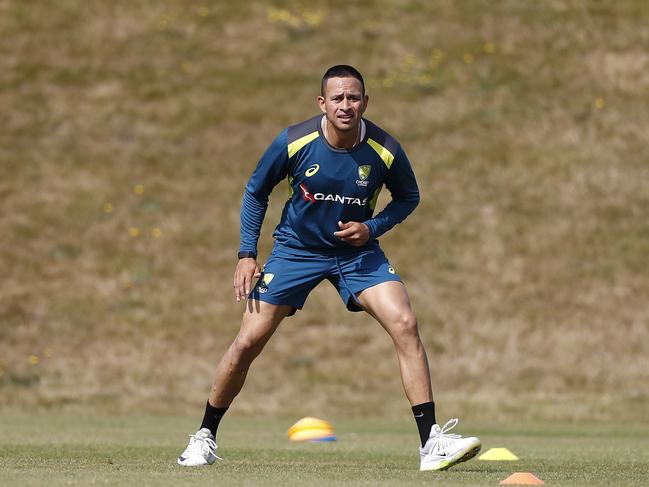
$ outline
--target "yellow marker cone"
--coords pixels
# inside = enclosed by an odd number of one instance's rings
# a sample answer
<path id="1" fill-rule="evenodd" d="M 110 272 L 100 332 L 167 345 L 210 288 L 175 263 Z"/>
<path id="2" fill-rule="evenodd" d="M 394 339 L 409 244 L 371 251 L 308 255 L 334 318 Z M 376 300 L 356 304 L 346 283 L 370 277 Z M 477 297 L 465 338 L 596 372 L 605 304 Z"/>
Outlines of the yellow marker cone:
<path id="1" fill-rule="evenodd" d="M 512 461 L 519 460 L 519 458 L 509 450 L 506 448 L 492 448 L 478 457 L 478 460 L 495 461 Z"/>
<path id="2" fill-rule="evenodd" d="M 309 417 L 304 417 L 292 426 L 288 431 L 288 438 L 292 441 L 335 441 L 336 437 L 331 423 L 317 418 Z"/>
<path id="3" fill-rule="evenodd" d="M 500 485 L 544 485 L 543 481 L 531 473 L 527 472 L 516 472 L 511 475 L 505 479 L 500 482 Z"/>

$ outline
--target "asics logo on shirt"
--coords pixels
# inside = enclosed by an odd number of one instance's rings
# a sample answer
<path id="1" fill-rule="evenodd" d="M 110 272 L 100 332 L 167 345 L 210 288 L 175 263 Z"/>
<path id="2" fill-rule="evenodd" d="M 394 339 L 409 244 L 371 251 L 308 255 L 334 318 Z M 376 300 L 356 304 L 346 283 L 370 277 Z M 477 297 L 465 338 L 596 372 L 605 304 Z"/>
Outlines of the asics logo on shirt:
<path id="1" fill-rule="evenodd" d="M 306 177 L 310 177 L 316 174 L 320 167 L 319 164 L 316 163 L 311 166 L 305 171 L 305 175 Z"/>

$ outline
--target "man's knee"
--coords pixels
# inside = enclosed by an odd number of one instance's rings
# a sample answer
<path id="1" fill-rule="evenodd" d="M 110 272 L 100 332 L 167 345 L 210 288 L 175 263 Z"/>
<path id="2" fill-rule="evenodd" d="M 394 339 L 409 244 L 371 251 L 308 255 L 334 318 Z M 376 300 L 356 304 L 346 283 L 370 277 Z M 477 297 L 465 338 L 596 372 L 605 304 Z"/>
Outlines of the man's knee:
<path id="1" fill-rule="evenodd" d="M 240 332 L 237 336 L 232 347 L 237 357 L 240 357 L 246 359 L 251 359 L 257 356 L 263 348 L 265 342 L 262 338 L 251 333 L 244 333 Z"/>
<path id="2" fill-rule="evenodd" d="M 394 339 L 404 343 L 419 342 L 419 336 L 417 320 L 415 314 L 409 309 L 407 309 L 398 314 L 395 319 L 394 328 Z"/>

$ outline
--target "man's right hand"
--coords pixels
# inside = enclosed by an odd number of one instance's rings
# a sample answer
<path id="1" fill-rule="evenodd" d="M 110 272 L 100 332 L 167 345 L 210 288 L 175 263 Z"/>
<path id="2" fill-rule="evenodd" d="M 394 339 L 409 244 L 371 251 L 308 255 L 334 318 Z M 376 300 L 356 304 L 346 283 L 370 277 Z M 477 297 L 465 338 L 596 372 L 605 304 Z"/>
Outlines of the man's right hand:
<path id="1" fill-rule="evenodd" d="M 235 270 L 233 284 L 235 296 L 237 301 L 246 300 L 250 292 L 253 277 L 258 279 L 261 275 L 261 269 L 257 262 L 254 258 L 249 257 L 240 259 Z"/>

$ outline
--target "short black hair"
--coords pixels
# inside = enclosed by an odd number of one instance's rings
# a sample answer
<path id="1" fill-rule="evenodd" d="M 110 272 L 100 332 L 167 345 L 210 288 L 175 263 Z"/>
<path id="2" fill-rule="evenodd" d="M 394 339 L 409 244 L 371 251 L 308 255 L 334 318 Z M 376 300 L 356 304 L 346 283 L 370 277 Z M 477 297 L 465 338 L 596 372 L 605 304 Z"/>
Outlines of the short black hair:
<path id="1" fill-rule="evenodd" d="M 327 80 L 331 78 L 338 77 L 351 77 L 355 78 L 359 80 L 361 84 L 362 91 L 363 97 L 365 94 L 365 90 L 364 81 L 362 76 L 358 70 L 353 67 L 349 65 L 336 65 L 329 68 L 325 73 L 322 79 L 321 84 L 321 94 L 324 98 L 325 94 L 325 88 Z"/>

